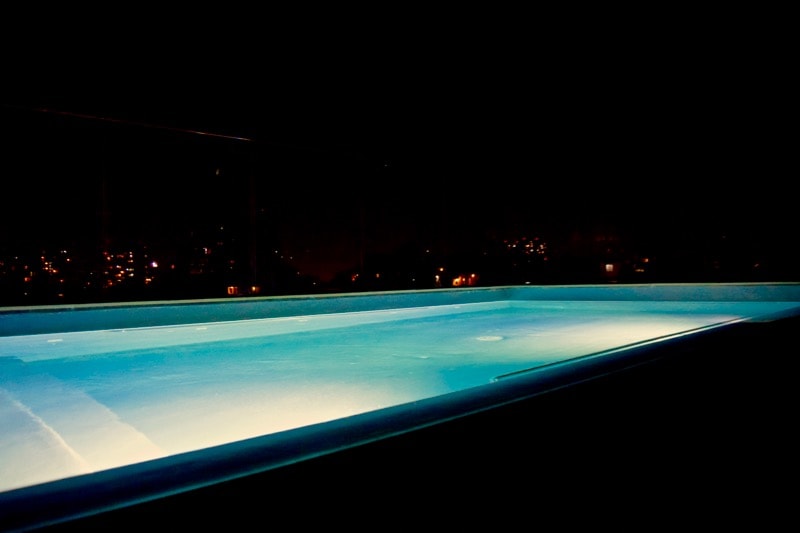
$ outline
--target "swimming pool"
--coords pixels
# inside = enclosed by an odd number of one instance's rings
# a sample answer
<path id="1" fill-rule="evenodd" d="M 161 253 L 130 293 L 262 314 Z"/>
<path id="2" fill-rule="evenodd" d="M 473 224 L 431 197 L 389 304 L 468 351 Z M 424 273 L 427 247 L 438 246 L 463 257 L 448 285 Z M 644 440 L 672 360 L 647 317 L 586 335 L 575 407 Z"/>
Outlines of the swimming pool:
<path id="1" fill-rule="evenodd" d="M 61 520 L 240 477 L 425 427 L 648 361 L 655 347 L 746 322 L 780 320 L 800 314 L 800 284 L 724 284 L 716 285 L 668 285 L 516 287 L 112 305 L 4 309 L 0 314 L 0 401 L 3 432 L 0 444 L 0 507 L 19 521 L 32 519 L 20 509 L 56 499 L 67 502 L 37 520 Z M 88 505 L 66 496 L 82 490 L 98 493 Z M 117 491 L 98 490 L 113 481 Z"/>

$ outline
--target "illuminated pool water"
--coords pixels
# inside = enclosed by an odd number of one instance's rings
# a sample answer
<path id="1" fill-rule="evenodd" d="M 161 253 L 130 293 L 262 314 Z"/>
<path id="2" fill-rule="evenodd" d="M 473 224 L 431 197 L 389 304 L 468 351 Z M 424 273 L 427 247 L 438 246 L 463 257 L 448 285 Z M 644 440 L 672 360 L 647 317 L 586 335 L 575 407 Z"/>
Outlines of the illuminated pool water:
<path id="1" fill-rule="evenodd" d="M 611 359 L 632 349 L 749 320 L 767 320 L 800 312 L 800 293 L 796 285 L 733 285 L 735 286 L 531 287 L 207 302 L 180 305 L 88 306 L 84 308 L 8 310 L 0 316 L 6 330 L 0 340 L 0 494 L 74 478 L 257 439 L 268 447 L 268 436 L 403 408 L 457 395 L 485 395 L 505 381 L 536 375 L 537 369 Z"/>

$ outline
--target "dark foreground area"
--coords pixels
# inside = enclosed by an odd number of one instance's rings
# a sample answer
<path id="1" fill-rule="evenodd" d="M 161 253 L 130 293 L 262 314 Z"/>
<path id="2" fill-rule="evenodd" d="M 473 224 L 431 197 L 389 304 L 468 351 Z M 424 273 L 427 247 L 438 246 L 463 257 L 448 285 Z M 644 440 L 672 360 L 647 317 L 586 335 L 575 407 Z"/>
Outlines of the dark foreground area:
<path id="1" fill-rule="evenodd" d="M 731 526 L 765 528 L 784 523 L 791 508 L 783 488 L 792 463 L 794 389 L 786 387 L 800 317 L 773 322 L 744 324 L 682 341 L 646 364 L 413 432 L 240 479 L 53 526 L 52 531 L 139 529 L 145 530 L 210 528 L 228 531 L 317 528 L 368 530 L 478 527 L 483 524 L 501 530 L 604 525 L 649 530 L 667 526 L 703 528 Z"/>

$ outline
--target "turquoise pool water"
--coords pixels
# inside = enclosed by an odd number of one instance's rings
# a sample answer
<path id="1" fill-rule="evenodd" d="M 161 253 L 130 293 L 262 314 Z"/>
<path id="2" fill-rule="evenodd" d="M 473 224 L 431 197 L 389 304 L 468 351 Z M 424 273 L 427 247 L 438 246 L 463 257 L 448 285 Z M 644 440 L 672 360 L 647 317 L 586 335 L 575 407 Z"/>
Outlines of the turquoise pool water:
<path id="1" fill-rule="evenodd" d="M 244 319 L 0 336 L 0 426 L 4 429 L 0 443 L 0 492 L 170 456 L 347 417 L 478 387 L 491 387 L 499 378 L 577 358 L 594 357 L 625 347 L 656 342 L 736 322 L 799 309 L 797 301 L 762 301 L 516 300 L 512 299 Z"/>

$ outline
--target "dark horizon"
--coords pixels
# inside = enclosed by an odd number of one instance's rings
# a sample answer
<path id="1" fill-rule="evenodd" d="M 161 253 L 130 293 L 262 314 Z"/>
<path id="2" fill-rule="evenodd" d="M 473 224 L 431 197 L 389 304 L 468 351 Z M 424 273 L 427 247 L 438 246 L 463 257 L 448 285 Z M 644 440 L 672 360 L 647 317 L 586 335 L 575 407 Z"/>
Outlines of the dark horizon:
<path id="1" fill-rule="evenodd" d="M 241 246 L 273 247 L 310 275 L 329 280 L 364 261 L 364 254 L 375 256 L 432 248 L 454 255 L 475 253 L 488 242 L 538 237 L 557 244 L 608 234 L 639 254 L 695 254 L 728 238 L 730 255 L 740 246 L 743 262 L 762 256 L 782 263 L 770 270 L 796 280 L 794 203 L 780 171 L 780 149 L 774 136 L 752 131 L 753 121 L 734 125 L 720 114 L 704 115 L 701 128 L 687 122 L 690 113 L 684 109 L 676 118 L 659 111 L 660 122 L 649 124 L 630 108 L 615 121 L 584 105 L 566 117 L 544 116 L 536 131 L 511 131 L 519 123 L 486 116 L 449 114 L 421 123 L 417 112 L 401 122 L 376 125 L 360 114 L 336 133 L 329 124 L 302 136 L 297 129 L 285 129 L 285 142 L 277 142 L 273 131 L 257 129 L 265 115 L 208 110 L 194 116 L 156 106 L 115 115 L 99 106 L 94 109 L 4 105 L 5 168 L 7 188 L 0 220 L 0 251 L 65 246 L 87 249 L 136 244 L 158 249 L 179 247 L 192 237 L 207 239 L 220 232 L 235 233 Z"/>

